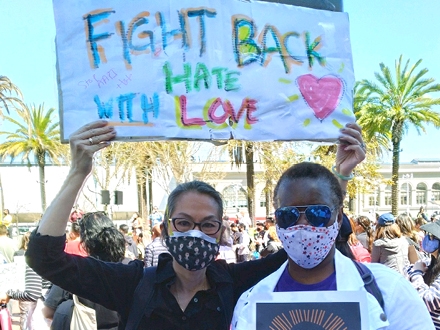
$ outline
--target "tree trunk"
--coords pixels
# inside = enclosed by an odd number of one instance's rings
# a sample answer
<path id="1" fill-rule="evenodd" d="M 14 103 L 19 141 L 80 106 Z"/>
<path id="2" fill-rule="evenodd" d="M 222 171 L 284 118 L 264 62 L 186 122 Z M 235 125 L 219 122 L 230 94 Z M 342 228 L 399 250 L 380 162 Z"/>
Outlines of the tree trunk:
<path id="1" fill-rule="evenodd" d="M 272 180 L 266 180 L 265 193 L 266 212 L 266 217 L 269 217 L 272 209 L 273 196 L 272 195 L 273 189 L 273 185 L 271 181 Z"/>
<path id="2" fill-rule="evenodd" d="M 392 143 L 393 147 L 392 156 L 392 172 L 391 181 L 392 179 L 391 195 L 392 205 L 391 212 L 394 216 L 398 216 L 399 179 L 399 171 L 400 149 L 400 145 L 402 134 L 402 125 L 398 124 L 395 124 L 392 131 Z"/>
<path id="3" fill-rule="evenodd" d="M 254 157 L 253 144 L 250 142 L 246 142 L 245 147 L 246 168 L 247 168 L 246 176 L 247 180 L 247 197 L 249 217 L 250 217 L 252 221 L 252 225 L 255 225 L 255 206 L 254 199 L 255 201 L 254 174 L 255 176 L 254 169 Z"/>
<path id="4" fill-rule="evenodd" d="M 46 199 L 45 182 L 46 184 L 45 177 L 45 153 L 37 155 L 37 160 L 39 168 L 39 178 L 40 190 L 41 202 L 42 212 L 44 215 L 44 213 L 46 209 Z"/>
<path id="5" fill-rule="evenodd" d="M 147 202 L 146 185 L 145 168 L 144 170 L 144 166 L 142 169 L 137 169 L 136 172 L 137 191 L 138 195 L 138 208 L 140 215 L 143 219 L 146 219 L 148 213 L 146 207 Z"/>

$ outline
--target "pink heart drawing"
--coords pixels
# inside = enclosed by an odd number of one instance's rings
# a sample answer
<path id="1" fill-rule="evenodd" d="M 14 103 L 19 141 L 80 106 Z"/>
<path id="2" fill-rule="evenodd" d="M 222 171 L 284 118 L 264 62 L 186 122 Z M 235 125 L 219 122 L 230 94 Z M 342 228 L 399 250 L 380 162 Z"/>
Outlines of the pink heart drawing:
<path id="1" fill-rule="evenodd" d="M 337 108 L 344 93 L 344 83 L 342 79 L 338 77 L 330 75 L 318 78 L 311 74 L 307 74 L 298 77 L 296 81 L 300 91 L 305 101 L 312 110 L 317 118 L 322 121 L 332 113 Z"/>

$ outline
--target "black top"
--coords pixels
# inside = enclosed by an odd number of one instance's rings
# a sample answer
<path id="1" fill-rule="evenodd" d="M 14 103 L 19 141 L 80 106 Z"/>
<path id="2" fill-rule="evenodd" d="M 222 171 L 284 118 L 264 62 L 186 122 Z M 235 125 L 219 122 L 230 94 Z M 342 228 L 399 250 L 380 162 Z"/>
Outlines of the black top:
<path id="1" fill-rule="evenodd" d="M 280 267 L 287 257 L 283 249 L 279 252 L 262 259 L 236 264 L 228 264 L 223 260 L 218 260 L 207 266 L 207 277 L 210 283 L 211 289 L 207 291 L 198 291 L 183 313 L 169 289 L 175 280 L 175 275 L 172 265 L 172 256 L 165 254 L 161 255 L 156 274 L 156 286 L 150 308 L 153 312 L 145 314 L 138 329 L 198 329 L 202 330 L 229 329 L 234 307 L 241 294 L 262 279 Z M 122 321 L 119 329 L 123 329 L 128 317 L 133 300 L 134 291 L 143 274 L 143 262 L 138 260 L 133 261 L 126 265 L 119 263 L 104 262 L 90 257 L 82 257 L 64 253 L 65 236 L 58 237 L 42 236 L 33 232 L 26 255 L 27 262 L 37 273 L 68 291 L 90 300 L 109 309 L 119 311 Z"/>

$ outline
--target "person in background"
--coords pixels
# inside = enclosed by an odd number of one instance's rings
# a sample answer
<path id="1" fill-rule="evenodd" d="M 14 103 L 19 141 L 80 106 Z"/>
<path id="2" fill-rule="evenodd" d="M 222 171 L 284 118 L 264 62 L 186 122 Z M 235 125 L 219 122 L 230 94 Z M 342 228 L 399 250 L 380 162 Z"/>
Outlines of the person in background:
<path id="1" fill-rule="evenodd" d="M 411 283 L 425 303 L 430 314 L 436 330 L 440 330 L 440 263 L 439 259 L 440 237 L 440 222 L 430 222 L 421 226 L 421 230 L 425 230 L 426 234 L 422 242 L 423 250 L 431 254 L 430 259 L 418 260 L 417 262 L 406 269 L 406 274 Z"/>
<path id="2" fill-rule="evenodd" d="M 360 216 L 355 219 L 355 228 L 354 232 L 356 235 L 356 237 L 363 246 L 366 249 L 371 253 L 373 241 L 374 241 L 374 233 L 371 222 L 369 218 L 365 216 Z"/>
<path id="3" fill-rule="evenodd" d="M 8 230 L 6 226 L 7 225 L 1 224 L 0 227 L 0 252 L 6 259 L 8 263 L 14 262 L 13 261 L 14 254 L 17 250 L 17 242 L 12 239 L 8 237 Z"/>
<path id="4" fill-rule="evenodd" d="M 24 285 L 24 289 L 11 289 L 6 292 L 0 293 L 0 303 L 4 304 L 9 302 L 11 299 L 19 301 L 20 317 L 20 328 L 23 330 L 42 330 L 50 328 L 48 324 L 43 318 L 41 312 L 41 308 L 37 307 L 39 299 L 43 299 L 43 296 L 52 283 L 42 279 L 35 271 L 25 264 Z M 16 254 L 17 259 L 22 257 L 25 252 L 28 248 L 30 233 L 26 233 L 23 237 L 21 244 L 20 249 Z M 22 264 L 17 260 L 17 265 Z"/>
<path id="5" fill-rule="evenodd" d="M 240 213 L 241 215 L 239 223 L 243 224 L 244 225 L 246 230 L 250 230 L 249 229 L 252 225 L 252 220 L 249 215 L 249 212 L 246 210 L 242 210 Z"/>
<path id="6" fill-rule="evenodd" d="M 356 124 L 349 124 L 343 132 L 353 128 L 356 132 L 349 131 L 352 138 L 347 138 L 348 145 L 338 148 L 338 154 L 345 157 L 338 158 L 333 171 L 335 175 L 323 166 L 312 163 L 302 163 L 294 165 L 284 172 L 274 189 L 274 200 L 276 224 L 278 235 L 288 255 L 288 261 L 276 271 L 242 294 L 235 308 L 232 324 L 232 330 L 248 329 L 250 324 L 255 323 L 255 310 L 257 301 L 268 292 L 319 291 L 352 291 L 359 294 L 361 291 L 366 296 L 370 329 L 397 329 L 402 330 L 425 329 L 433 329 L 429 315 L 416 293 L 406 280 L 399 274 L 380 264 L 366 264 L 373 274 L 385 301 L 383 309 L 376 298 L 365 289 L 363 280 L 354 262 L 340 253 L 335 246 L 343 220 L 343 192 L 336 176 L 344 180 L 351 179 L 354 167 L 365 158 L 365 151 L 359 128 Z M 412 312 L 415 317 L 408 317 L 408 309 Z M 299 327 L 308 328 L 304 321 Z M 298 298 L 302 294 L 298 292 Z"/>
<path id="7" fill-rule="evenodd" d="M 157 224 L 160 224 L 163 220 L 163 216 L 161 212 L 159 211 L 157 206 L 154 206 L 153 208 L 153 212 L 151 213 L 149 217 L 152 228 L 153 227 Z"/>
<path id="8" fill-rule="evenodd" d="M 268 230 L 268 240 L 266 248 L 263 249 L 260 253 L 261 257 L 265 257 L 270 254 L 274 253 L 282 249 L 282 244 L 277 234 L 276 229 L 274 226 L 270 226 Z"/>
<path id="9" fill-rule="evenodd" d="M 395 222 L 394 216 L 390 213 L 385 213 L 380 216 L 378 220 L 378 224 L 376 231 L 375 239 L 373 243 L 371 258 L 371 263 L 380 263 L 389 267 L 390 268 L 395 270 L 401 274 L 404 274 L 404 267 L 409 265 L 408 252 L 409 254 L 409 245 L 405 237 L 401 233 L 399 227 Z"/>
<path id="10" fill-rule="evenodd" d="M 417 217 L 415 220 L 414 224 L 414 228 L 417 233 L 418 237 L 418 242 L 420 242 L 420 249 L 423 251 L 421 243 L 423 241 L 425 234 L 425 233 L 422 229 L 421 231 L 421 226 L 427 223 L 427 221 L 425 221 L 423 217 Z"/>
<path id="11" fill-rule="evenodd" d="M 219 253 L 217 257 L 217 259 L 222 259 L 226 261 L 228 263 L 236 263 L 236 256 L 235 252 L 233 248 L 233 242 L 232 233 L 229 222 L 228 220 L 223 220 L 223 226 L 224 230 L 220 239 L 219 244 Z"/>
<path id="12" fill-rule="evenodd" d="M 77 204 L 73 206 L 72 211 L 70 215 L 70 220 L 72 223 L 76 222 L 82 218 L 84 214 L 84 212 L 80 209 L 78 204 Z"/>
<path id="13" fill-rule="evenodd" d="M 85 248 L 88 255 L 99 260 L 116 263 L 121 262 L 127 264 L 130 260 L 124 258 L 125 250 L 125 240 L 122 233 L 115 228 L 112 221 L 103 212 L 85 213 L 80 223 L 81 229 L 81 243 Z M 72 310 L 74 305 L 73 298 L 69 292 L 54 285 L 49 292 L 44 303 L 45 307 L 43 311 L 44 316 L 49 319 L 53 319 L 51 329 L 56 330 L 67 330 L 71 329 Z M 83 305 L 94 310 L 96 318 L 98 330 L 118 330 L 119 318 L 118 313 L 78 296 L 78 301 Z"/>
<path id="14" fill-rule="evenodd" d="M 153 226 L 152 233 L 152 242 L 146 246 L 145 250 L 145 254 L 144 261 L 145 267 L 157 266 L 160 254 L 165 253 L 169 254 L 169 252 L 163 241 L 161 237 L 161 233 L 163 229 L 163 224 L 161 223 Z"/>
<path id="15" fill-rule="evenodd" d="M 238 228 L 238 225 L 235 223 L 231 223 L 230 225 L 231 231 L 231 235 L 233 243 L 232 248 L 235 253 L 236 258 L 237 262 L 239 258 L 238 255 L 238 249 L 241 238 L 241 233 Z"/>
<path id="16" fill-rule="evenodd" d="M 84 249 L 81 243 L 80 234 L 80 226 L 77 222 L 73 222 L 70 227 L 69 238 L 66 243 L 65 250 L 66 253 L 78 255 L 82 256 L 86 256 L 88 255 L 86 251 Z"/>
<path id="17" fill-rule="evenodd" d="M 424 210 L 424 208 L 425 207 L 421 206 L 418 215 L 417 213 L 417 218 L 420 217 L 422 217 L 427 223 L 428 219 L 428 218 Z"/>
<path id="18" fill-rule="evenodd" d="M 240 238 L 239 243 L 237 247 L 237 263 L 243 262 L 249 260 L 250 255 L 250 251 L 249 246 L 251 242 L 249 234 L 246 229 L 246 225 L 243 223 L 239 223 L 238 225 L 238 229 L 240 233 Z"/>
<path id="19" fill-rule="evenodd" d="M 257 221 L 256 226 L 254 241 L 255 240 L 256 251 L 261 252 L 265 247 L 266 249 L 266 243 L 268 242 L 264 242 L 264 238 L 266 230 L 265 231 L 264 223 L 260 221 Z"/>
<path id="20" fill-rule="evenodd" d="M 146 246 L 144 244 L 143 234 L 142 232 L 137 236 L 136 243 L 138 254 L 139 261 L 140 260 L 144 260 L 145 256 L 145 250 Z"/>
<path id="21" fill-rule="evenodd" d="M 14 253 L 14 262 L 16 263 L 17 271 L 17 276 L 21 277 L 23 274 L 23 278 L 20 278 L 20 282 L 25 283 L 26 279 L 25 275 L 26 273 L 26 264 L 24 258 L 24 254 L 27 249 L 31 232 L 27 232 L 22 235 L 21 242 L 19 249 Z M 36 307 L 36 302 L 32 301 L 19 300 L 19 310 L 20 318 L 19 323 L 22 330 L 32 329 L 33 324 L 32 319 L 34 311 Z"/>
<path id="22" fill-rule="evenodd" d="M 362 245 L 355 234 L 355 226 L 356 228 L 355 222 L 352 218 L 348 217 L 346 218 L 350 221 L 351 232 L 348 236 L 347 242 L 354 257 L 354 260 L 361 262 L 371 262 L 371 255 L 369 251 Z"/>
<path id="23" fill-rule="evenodd" d="M 134 212 L 131 218 L 132 233 L 134 241 L 138 241 L 137 239 L 140 234 L 142 233 L 144 220 L 141 218 L 139 213 L 138 212 Z"/>
<path id="24" fill-rule="evenodd" d="M 420 247 L 421 242 L 419 242 L 419 237 L 416 230 L 415 231 L 414 223 L 411 217 L 405 213 L 400 215 L 396 219 L 396 223 L 399 227 L 402 234 L 406 239 L 409 245 L 408 257 L 410 264 L 414 264 L 417 260 L 425 258 L 425 256 L 421 250 Z"/>
<path id="25" fill-rule="evenodd" d="M 128 225 L 122 223 L 119 227 L 119 231 L 123 234 L 126 242 L 126 257 L 132 259 L 132 260 L 137 259 L 138 259 L 138 250 L 135 242 L 132 237 L 128 235 L 129 229 Z"/>
<path id="26" fill-rule="evenodd" d="M 4 209 L 3 212 L 3 216 L 1 224 L 4 224 L 8 229 L 11 224 L 13 220 L 12 215 L 10 213 L 9 209 Z"/>
<path id="27" fill-rule="evenodd" d="M 267 244 L 268 240 L 268 231 L 270 227 L 275 227 L 275 220 L 273 216 L 267 216 L 264 225 L 265 229 L 265 233 L 263 236 L 263 243 L 266 244 Z"/>

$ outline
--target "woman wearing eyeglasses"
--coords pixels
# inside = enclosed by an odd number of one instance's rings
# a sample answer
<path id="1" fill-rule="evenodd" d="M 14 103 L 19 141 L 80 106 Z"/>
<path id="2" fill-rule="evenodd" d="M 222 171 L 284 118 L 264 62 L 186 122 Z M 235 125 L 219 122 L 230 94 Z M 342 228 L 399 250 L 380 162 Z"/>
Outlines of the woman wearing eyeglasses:
<path id="1" fill-rule="evenodd" d="M 257 322 L 264 322 L 259 318 L 257 301 L 271 292 L 291 292 L 292 300 L 301 301 L 301 292 L 320 291 L 353 291 L 366 294 L 368 310 L 369 329 L 433 329 L 432 323 L 425 307 L 410 284 L 398 273 L 380 264 L 368 265 L 382 294 L 385 303 L 383 309 L 375 296 L 367 292 L 364 283 L 355 263 L 336 249 L 335 243 L 343 221 L 343 193 L 338 180 L 346 180 L 352 177 L 351 172 L 354 168 L 355 158 L 362 159 L 365 155 L 360 134 L 352 134 L 350 139 L 344 140 L 349 144 L 345 148 L 353 152 L 337 159 L 345 161 L 341 163 L 337 163 L 332 172 L 320 165 L 312 163 L 301 163 L 293 166 L 283 173 L 275 188 L 274 201 L 277 233 L 288 255 L 288 261 L 276 271 L 261 281 L 241 296 L 235 308 L 232 324 L 232 329 L 254 329 Z M 315 305 L 306 312 L 296 310 L 296 317 L 292 317 L 293 307 L 283 309 L 283 314 L 278 318 L 275 310 L 268 319 L 273 320 L 272 328 L 290 329 L 293 323 L 300 328 L 312 328 L 314 324 L 320 324 L 319 329 L 327 319 L 328 323 L 331 317 L 320 313 L 322 306 Z M 344 327 L 340 324 L 330 324 L 328 328 Z M 279 295 L 275 294 L 270 303 L 276 303 Z M 313 323 L 320 318 L 324 318 L 323 323 Z M 324 302 L 331 302 L 326 298 L 322 298 Z M 286 300 L 291 295 L 283 295 Z M 324 297 L 324 293 L 316 296 Z M 410 310 L 412 316 L 407 315 Z M 359 325 L 352 328 L 360 328 Z"/>
<path id="2" fill-rule="evenodd" d="M 220 194 L 208 184 L 196 181 L 179 185 L 169 196 L 165 215 L 163 239 L 171 255 L 161 255 L 157 269 L 148 268 L 144 271 L 142 262 L 134 261 L 127 265 L 107 263 L 91 258 L 81 258 L 64 253 L 64 231 L 71 207 L 92 167 L 92 160 L 95 152 L 106 147 L 115 136 L 115 130 L 102 121 L 86 125 L 71 136 L 72 167 L 60 191 L 44 215 L 36 234 L 32 236 L 30 243 L 31 251 L 27 256 L 28 262 L 35 271 L 68 291 L 120 313 L 122 329 L 229 329 L 235 304 L 242 293 L 279 268 L 287 258 L 284 249 L 263 259 L 236 264 L 228 264 L 223 260 L 214 260 L 222 230 L 221 221 L 223 206 Z M 336 171 L 341 175 L 341 187 L 345 188 L 348 175 L 365 156 L 359 125 L 349 124 L 341 132 L 341 143 L 338 147 Z M 308 218 L 321 223 L 323 216 L 332 225 L 334 218 L 340 211 L 340 204 L 329 207 L 312 201 L 309 207 L 300 207 L 297 212 L 306 212 Z M 134 311 L 140 306 L 140 318 L 133 320 Z M 303 196 L 313 195 L 313 191 L 305 190 Z M 146 301 L 137 300 L 139 292 L 141 297 Z M 247 324 L 239 329 L 248 329 Z M 152 276 L 148 269 L 154 269 Z"/>
<path id="3" fill-rule="evenodd" d="M 70 210 L 83 183 L 92 169 L 92 160 L 95 152 L 106 147 L 115 136 L 115 130 L 104 122 L 95 122 L 85 126 L 72 135 L 70 139 L 72 158 L 72 167 L 60 191 L 44 215 L 36 234 L 31 237 L 29 250 L 37 250 L 27 255 L 27 261 L 35 271 L 59 286 L 68 291 L 119 313 L 121 317 L 120 329 L 229 329 L 234 306 L 240 294 L 277 269 L 288 257 L 283 250 L 264 259 L 238 264 L 229 264 L 222 260 L 215 260 L 219 247 L 219 242 L 222 232 L 223 203 L 220 193 L 204 182 L 196 181 L 180 184 L 169 196 L 162 231 L 163 240 L 170 254 L 160 254 L 158 268 L 146 268 L 145 274 L 143 261 L 134 261 L 127 265 L 104 262 L 94 258 L 84 258 L 66 254 L 64 250 L 64 231 Z M 146 287 L 137 287 L 146 283 Z M 153 269 L 152 273 L 147 269 Z"/>

